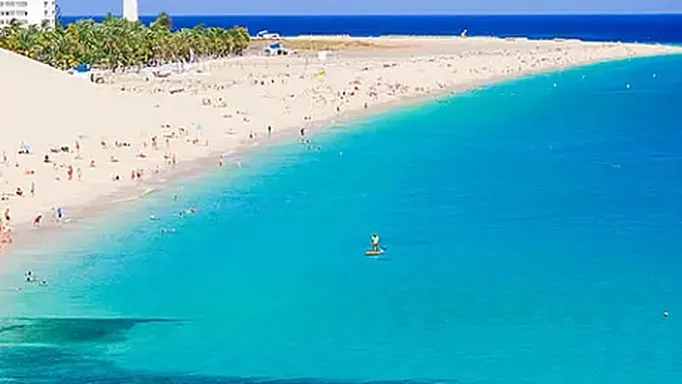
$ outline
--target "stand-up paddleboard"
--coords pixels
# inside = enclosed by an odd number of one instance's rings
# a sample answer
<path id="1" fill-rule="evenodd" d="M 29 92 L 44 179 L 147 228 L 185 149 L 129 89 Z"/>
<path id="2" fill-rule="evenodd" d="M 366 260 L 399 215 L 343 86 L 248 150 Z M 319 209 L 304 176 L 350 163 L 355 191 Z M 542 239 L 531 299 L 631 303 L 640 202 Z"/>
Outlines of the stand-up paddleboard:
<path id="1" fill-rule="evenodd" d="M 376 257 L 381 256 L 384 252 L 383 248 L 382 250 L 369 250 L 365 252 L 365 255 L 368 257 Z"/>

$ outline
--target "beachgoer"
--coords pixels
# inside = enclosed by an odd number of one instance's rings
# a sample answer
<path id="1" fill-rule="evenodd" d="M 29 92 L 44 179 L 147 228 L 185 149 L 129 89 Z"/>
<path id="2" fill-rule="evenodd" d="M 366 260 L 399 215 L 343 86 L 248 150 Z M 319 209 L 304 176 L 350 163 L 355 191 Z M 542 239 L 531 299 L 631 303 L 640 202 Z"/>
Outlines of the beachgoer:
<path id="1" fill-rule="evenodd" d="M 55 217 L 57 222 L 59 222 L 62 220 L 63 216 L 63 211 L 61 207 L 57 207 L 55 213 Z"/>
<path id="2" fill-rule="evenodd" d="M 38 214 L 34 219 L 33 223 L 34 227 L 38 227 L 39 226 L 43 216 L 41 215 L 43 214 Z"/>
<path id="3" fill-rule="evenodd" d="M 374 233 L 371 238 L 372 244 L 372 250 L 377 251 L 379 251 L 379 247 L 380 239 L 378 235 L 378 234 Z"/>
<path id="4" fill-rule="evenodd" d="M 272 132 L 272 128 L 269 124 L 267 129 L 268 131 L 268 137 L 270 137 Z"/>

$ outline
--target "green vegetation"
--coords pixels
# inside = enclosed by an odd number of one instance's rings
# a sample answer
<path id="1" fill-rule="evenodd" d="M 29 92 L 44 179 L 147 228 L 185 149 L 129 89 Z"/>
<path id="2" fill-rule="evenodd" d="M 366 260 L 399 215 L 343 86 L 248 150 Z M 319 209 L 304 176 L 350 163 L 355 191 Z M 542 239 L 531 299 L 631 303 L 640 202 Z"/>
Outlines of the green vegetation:
<path id="1" fill-rule="evenodd" d="M 248 48 L 250 41 L 246 28 L 236 27 L 230 29 L 197 27 L 190 29 L 172 30 L 172 19 L 163 11 L 148 28 L 140 22 L 132 22 L 108 15 L 101 24 L 91 20 L 81 20 L 64 28 L 59 24 L 54 28 L 31 26 L 25 27 L 14 21 L 0 31 L 0 48 L 7 49 L 58 68 L 68 69 L 83 63 L 114 70 L 189 60 L 192 51 L 199 58 L 216 58 L 241 53 Z"/>

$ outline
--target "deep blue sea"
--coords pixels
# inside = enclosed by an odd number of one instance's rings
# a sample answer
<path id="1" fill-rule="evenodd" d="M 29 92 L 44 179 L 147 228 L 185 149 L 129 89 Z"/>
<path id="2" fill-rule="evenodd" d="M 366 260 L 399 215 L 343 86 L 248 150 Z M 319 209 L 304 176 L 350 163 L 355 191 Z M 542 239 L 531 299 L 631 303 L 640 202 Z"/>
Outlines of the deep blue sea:
<path id="1" fill-rule="evenodd" d="M 682 43 L 682 15 L 559 15 L 553 16 L 543 15 L 541 16 L 172 16 L 175 28 L 190 28 L 200 24 L 227 28 L 237 25 L 247 27 L 253 35 L 262 30 L 277 32 L 284 36 L 295 36 L 305 34 L 347 34 L 353 36 L 375 36 L 395 34 L 404 35 L 459 35 L 465 28 L 471 36 L 525 37 L 536 38 L 578 38 L 583 40 L 604 41 Z M 81 18 L 93 18 L 100 21 L 103 17 L 72 16 L 63 18 L 63 22 L 70 23 Z M 154 20 L 155 16 L 142 16 L 141 21 L 147 24 Z"/>
<path id="2" fill-rule="evenodd" d="M 565 384 L 628 383 L 682 383 L 682 121 L 679 117 L 682 95 L 682 56 L 611 63 L 515 81 L 336 127 L 312 138 L 323 150 L 313 152 L 295 143 L 268 148 L 246 156 L 243 168 L 231 167 L 177 183 L 147 199 L 117 207 L 105 216 L 71 224 L 71 231 L 0 257 L 0 382 L 19 383 L 335 383 L 384 382 L 492 384 L 541 383 Z M 379 232 L 387 251 L 381 259 L 365 258 L 371 232 Z M 23 282 L 26 269 L 48 282 L 47 287 Z M 198 213 L 178 219 L 176 213 L 195 206 Z"/>

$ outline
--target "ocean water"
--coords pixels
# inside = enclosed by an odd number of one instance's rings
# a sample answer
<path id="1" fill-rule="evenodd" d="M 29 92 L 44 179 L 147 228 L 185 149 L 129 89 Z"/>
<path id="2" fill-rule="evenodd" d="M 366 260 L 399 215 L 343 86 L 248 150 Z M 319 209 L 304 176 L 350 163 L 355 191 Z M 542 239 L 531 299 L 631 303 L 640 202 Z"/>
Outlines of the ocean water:
<path id="1" fill-rule="evenodd" d="M 238 25 L 247 27 L 253 35 L 262 29 L 280 33 L 283 37 L 310 34 L 338 34 L 364 37 L 386 35 L 458 35 L 466 28 L 470 36 L 528 37 L 537 39 L 572 38 L 594 41 L 650 42 L 663 43 L 682 43 L 682 15 L 538 15 L 534 16 L 520 15 L 496 16 L 423 16 L 411 15 L 407 16 L 172 16 L 175 28 L 190 28 L 200 24 L 227 28 Z M 72 16 L 63 18 L 64 23 L 71 23 L 81 18 L 94 18 L 85 16 Z M 148 24 L 154 20 L 156 16 L 142 16 L 141 21 Z M 101 20 L 101 16 L 93 19 Z"/>
<path id="2" fill-rule="evenodd" d="M 679 114 L 682 91 L 682 56 L 617 62 L 520 80 L 400 110 L 330 130 L 313 138 L 320 151 L 309 150 L 296 143 L 261 150 L 246 157 L 242 168 L 231 167 L 177 183 L 150 198 L 116 208 L 107 215 L 73 224 L 71 231 L 0 258 L 0 381 L 22 383 L 225 383 L 242 382 L 315 383 L 395 382 L 436 383 L 674 383 L 682 381 L 682 260 L 682 125 Z M 387 250 L 382 259 L 364 257 L 373 231 L 378 231 Z M 22 282 L 26 269 L 47 280 L 47 287 Z M 180 219 L 175 213 L 194 206 L 198 213 Z M 153 223 L 146 218 L 152 213 L 161 219 Z"/>

